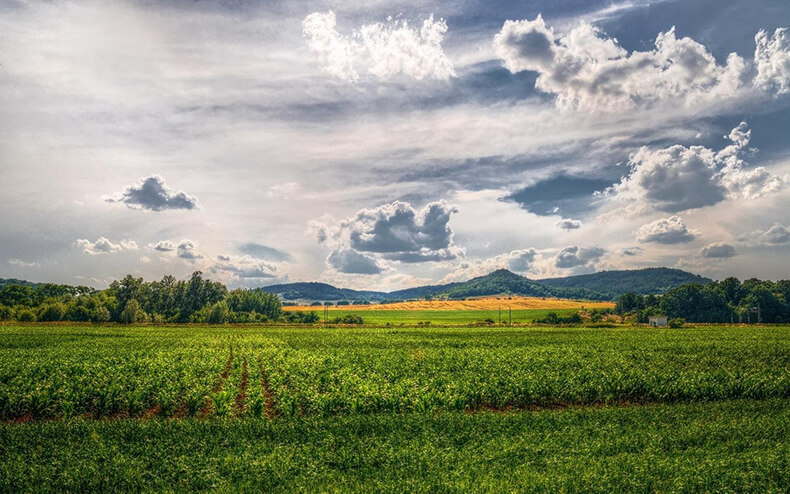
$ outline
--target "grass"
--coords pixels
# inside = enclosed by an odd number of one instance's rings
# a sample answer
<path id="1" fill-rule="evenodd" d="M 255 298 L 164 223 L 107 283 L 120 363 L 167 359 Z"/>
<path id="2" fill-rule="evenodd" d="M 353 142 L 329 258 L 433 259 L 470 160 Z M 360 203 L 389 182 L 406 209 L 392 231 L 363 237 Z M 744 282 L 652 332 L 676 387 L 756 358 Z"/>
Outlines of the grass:
<path id="1" fill-rule="evenodd" d="M 206 489 L 270 491 L 485 491 L 646 492 L 731 491 L 786 492 L 789 480 L 790 326 L 739 327 L 707 326 L 678 329 L 632 328 L 474 327 L 380 328 L 150 326 L 0 325 L 0 492 L 59 490 L 185 490 Z"/>
<path id="2" fill-rule="evenodd" d="M 788 400 L 728 402 L 512 413 L 474 413 L 345 415 L 327 418 L 309 417 L 286 420 L 249 419 L 241 420 L 66 421 L 7 425 L 0 427 L 0 448 L 5 458 L 0 467 L 0 492 L 202 490 L 273 492 L 406 492 L 785 492 L 790 482 L 790 446 L 790 408 Z"/>

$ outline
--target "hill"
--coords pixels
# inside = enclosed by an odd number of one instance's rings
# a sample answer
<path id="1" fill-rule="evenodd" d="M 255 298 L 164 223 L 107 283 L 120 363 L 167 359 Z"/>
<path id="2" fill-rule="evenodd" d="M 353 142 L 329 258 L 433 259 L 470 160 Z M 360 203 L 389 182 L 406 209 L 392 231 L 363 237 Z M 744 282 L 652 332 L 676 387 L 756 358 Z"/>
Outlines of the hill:
<path id="1" fill-rule="evenodd" d="M 432 298 L 457 300 L 466 298 L 505 294 L 533 297 L 550 297 L 595 300 L 612 300 L 624 293 L 631 292 L 639 294 L 660 294 L 679 285 L 690 283 L 710 283 L 710 279 L 680 270 L 667 268 L 649 268 L 637 270 L 607 271 L 592 274 L 548 279 L 533 280 L 503 269 L 464 282 L 441 285 L 428 285 L 390 292 L 357 290 L 335 287 L 326 283 L 312 282 L 301 282 L 269 286 L 260 289 L 266 292 L 278 294 L 286 301 L 335 301 L 339 300 L 381 302 Z"/>
<path id="2" fill-rule="evenodd" d="M 388 296 L 385 292 L 369 291 L 360 291 L 351 289 L 339 288 L 333 286 L 325 283 L 315 282 L 298 282 L 268 286 L 259 289 L 262 291 L 279 295 L 285 300 L 307 300 L 330 301 L 344 300 L 355 301 L 377 301 L 382 300 Z"/>
<path id="3" fill-rule="evenodd" d="M 629 292 L 643 295 L 664 293 L 670 289 L 684 284 L 693 283 L 707 284 L 713 280 L 681 270 L 661 267 L 632 270 L 605 271 L 584 275 L 537 280 L 536 282 L 544 286 L 560 289 L 584 289 L 603 294 L 612 299 Z"/>
<path id="4" fill-rule="evenodd" d="M 537 297 L 580 298 L 594 300 L 601 300 L 609 298 L 599 293 L 583 288 L 550 287 L 516 274 L 505 269 L 500 269 L 487 275 L 475 278 L 438 293 L 437 296 L 445 296 L 450 299 L 461 299 L 465 298 L 501 294 L 507 294 Z"/>

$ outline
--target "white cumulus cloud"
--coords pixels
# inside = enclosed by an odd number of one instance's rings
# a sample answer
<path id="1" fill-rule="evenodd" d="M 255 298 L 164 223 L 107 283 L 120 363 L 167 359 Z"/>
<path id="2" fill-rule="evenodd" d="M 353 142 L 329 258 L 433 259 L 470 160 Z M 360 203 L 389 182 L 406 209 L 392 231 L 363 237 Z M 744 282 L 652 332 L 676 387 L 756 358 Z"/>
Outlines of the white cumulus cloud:
<path id="1" fill-rule="evenodd" d="M 363 25 L 349 36 L 344 36 L 337 31 L 336 14 L 331 10 L 325 13 L 317 12 L 308 15 L 303 21 L 303 34 L 311 50 L 321 58 L 324 70 L 341 79 L 351 82 L 360 80 L 360 71 L 380 79 L 386 79 L 401 74 L 420 80 L 427 78 L 442 80 L 455 76 L 454 68 L 441 46 L 448 25 L 443 19 L 435 20 L 432 14 L 424 20 L 419 28 L 411 26 L 407 20 L 389 18 L 384 22 Z"/>

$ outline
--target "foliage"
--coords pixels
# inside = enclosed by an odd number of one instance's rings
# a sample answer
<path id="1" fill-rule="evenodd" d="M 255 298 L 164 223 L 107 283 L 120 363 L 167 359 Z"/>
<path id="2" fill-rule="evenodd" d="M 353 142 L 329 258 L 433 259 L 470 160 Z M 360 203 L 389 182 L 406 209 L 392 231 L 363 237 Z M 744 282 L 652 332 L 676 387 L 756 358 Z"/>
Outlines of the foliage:
<path id="1" fill-rule="evenodd" d="M 579 313 L 575 311 L 573 314 L 564 317 L 560 316 L 555 312 L 549 312 L 544 318 L 535 320 L 536 323 L 556 325 L 569 324 L 582 324 L 582 319 Z"/>
<path id="2" fill-rule="evenodd" d="M 675 329 L 683 327 L 686 322 L 685 319 L 681 318 L 673 318 L 668 321 L 668 326 L 671 328 Z"/>
<path id="3" fill-rule="evenodd" d="M 32 322 L 36 321 L 36 317 L 35 313 L 31 310 L 26 308 L 21 308 L 16 311 L 16 315 L 17 321 L 22 322 Z"/>
<path id="4" fill-rule="evenodd" d="M 338 324 L 354 324 L 359 325 L 364 323 L 363 318 L 357 314 L 347 314 L 341 317 L 336 317 L 333 321 L 333 323 Z"/>
<path id="5" fill-rule="evenodd" d="M 285 321 L 291 323 L 308 324 L 312 324 L 316 323 L 320 320 L 320 316 L 314 311 L 309 312 L 295 311 L 284 312 L 284 317 Z"/>
<path id="6" fill-rule="evenodd" d="M 719 282 L 712 282 L 705 285 L 694 283 L 674 288 L 659 297 L 649 295 L 645 297 L 631 293 L 624 294 L 618 298 L 616 308 L 618 314 L 637 313 L 640 322 L 646 322 L 649 316 L 663 313 L 670 318 L 682 318 L 690 322 L 707 322 L 718 323 L 735 321 L 742 322 L 790 323 L 790 281 L 786 280 L 775 282 L 752 279 L 742 282 L 732 277 Z"/>

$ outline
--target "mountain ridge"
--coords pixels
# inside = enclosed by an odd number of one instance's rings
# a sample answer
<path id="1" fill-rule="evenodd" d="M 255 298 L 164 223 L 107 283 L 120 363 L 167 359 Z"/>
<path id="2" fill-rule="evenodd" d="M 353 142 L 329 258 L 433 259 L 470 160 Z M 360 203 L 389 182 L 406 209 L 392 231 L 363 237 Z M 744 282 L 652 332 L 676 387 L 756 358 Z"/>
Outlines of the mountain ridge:
<path id="1" fill-rule="evenodd" d="M 496 270 L 486 275 L 476 277 L 466 281 L 439 285 L 427 285 L 389 292 L 340 288 L 321 282 L 298 282 L 260 287 L 261 291 L 278 294 L 285 300 L 336 301 L 340 300 L 380 302 L 390 300 L 402 300 L 418 298 L 448 298 L 452 299 L 503 294 L 545 297 L 570 298 L 580 298 L 594 300 L 611 300 L 624 293 L 631 292 L 642 294 L 661 294 L 674 287 L 688 283 L 710 283 L 710 279 L 678 269 L 666 268 L 644 268 L 635 270 L 617 270 L 581 275 L 533 280 L 504 269 Z"/>

